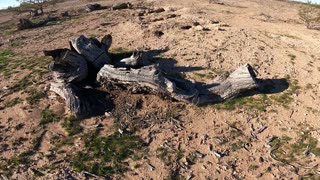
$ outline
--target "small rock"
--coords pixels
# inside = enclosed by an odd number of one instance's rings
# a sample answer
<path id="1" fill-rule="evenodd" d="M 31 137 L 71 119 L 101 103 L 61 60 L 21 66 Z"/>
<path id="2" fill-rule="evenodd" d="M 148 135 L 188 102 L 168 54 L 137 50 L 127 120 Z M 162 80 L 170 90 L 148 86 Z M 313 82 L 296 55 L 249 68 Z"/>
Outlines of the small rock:
<path id="1" fill-rule="evenodd" d="M 195 151 L 195 155 L 200 158 L 203 158 L 205 155 L 198 151 Z"/>
<path id="2" fill-rule="evenodd" d="M 153 10 L 149 13 L 160 13 L 165 11 L 165 9 L 163 8 L 158 8 Z"/>
<path id="3" fill-rule="evenodd" d="M 264 161 L 263 157 L 259 157 L 259 162 L 261 163 L 265 162 Z"/>
<path id="4" fill-rule="evenodd" d="M 162 21 L 165 19 L 161 17 L 162 18 L 155 18 L 150 20 L 151 22 Z"/>
<path id="5" fill-rule="evenodd" d="M 184 25 L 180 27 L 180 29 L 187 30 L 192 28 L 192 26 L 188 25 Z"/>
<path id="6" fill-rule="evenodd" d="M 62 18 L 63 17 L 69 17 L 70 16 L 68 11 L 65 11 L 60 14 Z"/>
<path id="7" fill-rule="evenodd" d="M 109 112 L 105 112 L 105 116 L 107 117 L 111 117 L 112 114 Z"/>
<path id="8" fill-rule="evenodd" d="M 161 31 L 155 31 L 154 34 L 156 37 L 160 37 L 165 34 Z"/>
<path id="9" fill-rule="evenodd" d="M 193 22 L 193 26 L 197 26 L 201 24 L 198 22 Z"/>
<path id="10" fill-rule="evenodd" d="M 200 25 L 196 26 L 195 25 L 195 30 L 198 31 L 203 31 L 205 29 Z"/>
<path id="11" fill-rule="evenodd" d="M 216 20 L 212 20 L 211 23 L 212 24 L 219 24 L 220 22 Z"/>
<path id="12" fill-rule="evenodd" d="M 169 16 L 168 14 L 166 18 L 168 19 L 177 17 L 177 15 L 175 14 L 169 14 Z"/>

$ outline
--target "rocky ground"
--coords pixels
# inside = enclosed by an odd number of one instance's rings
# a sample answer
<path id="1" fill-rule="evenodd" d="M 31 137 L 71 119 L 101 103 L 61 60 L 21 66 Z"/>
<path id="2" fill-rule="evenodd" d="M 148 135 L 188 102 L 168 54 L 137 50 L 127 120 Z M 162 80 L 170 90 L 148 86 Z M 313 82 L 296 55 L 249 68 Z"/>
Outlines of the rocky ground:
<path id="1" fill-rule="evenodd" d="M 304 5 L 272 0 L 223 0 L 223 4 L 211 3 L 207 0 L 163 1 L 132 1 L 133 8 L 120 10 L 101 10 L 88 13 L 84 9 L 85 5 L 93 1 L 72 0 L 46 9 L 46 14 L 59 15 L 64 11 L 69 11 L 70 17 L 62 17 L 44 27 L 20 31 L 16 30 L 17 19 L 25 15 L 16 15 L 10 12 L 1 12 L 0 37 L 0 167 L 1 178 L 18 179 L 64 179 L 68 178 L 83 179 L 87 178 L 100 179 L 107 177 L 118 179 L 233 179 L 290 179 L 305 178 L 318 179 L 320 175 L 320 124 L 319 120 L 320 110 L 319 92 L 320 72 L 320 31 L 307 29 L 299 14 Z M 159 52 L 152 60 L 158 63 L 166 73 L 200 82 L 211 83 L 218 77 L 231 72 L 245 63 L 252 64 L 257 71 L 259 79 L 268 80 L 270 85 L 249 93 L 239 98 L 222 103 L 199 107 L 175 101 L 145 92 L 132 93 L 126 90 L 106 89 L 111 106 L 105 115 L 81 120 L 75 119 L 65 107 L 65 102 L 57 95 L 49 91 L 50 75 L 47 66 L 51 59 L 43 55 L 42 51 L 69 47 L 68 38 L 82 34 L 100 39 L 109 32 L 113 37 L 111 52 L 112 57 L 125 56 L 138 47 Z M 106 6 L 110 6 L 120 1 L 97 1 Z"/>

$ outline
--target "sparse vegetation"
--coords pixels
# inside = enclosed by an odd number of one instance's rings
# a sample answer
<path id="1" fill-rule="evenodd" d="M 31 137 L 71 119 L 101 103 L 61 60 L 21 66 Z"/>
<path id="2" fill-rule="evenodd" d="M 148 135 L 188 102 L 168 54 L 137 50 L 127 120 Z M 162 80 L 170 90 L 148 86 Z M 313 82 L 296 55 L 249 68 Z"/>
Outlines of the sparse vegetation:
<path id="1" fill-rule="evenodd" d="M 258 169 L 260 167 L 257 165 L 250 165 L 248 169 L 250 171 L 254 171 Z"/>
<path id="2" fill-rule="evenodd" d="M 42 92 L 35 90 L 37 89 L 32 89 L 28 91 L 29 96 L 26 98 L 27 102 L 31 105 L 37 104 L 40 100 L 40 99 L 44 98 L 46 94 L 45 93 L 45 92 L 40 91 Z"/>
<path id="3" fill-rule="evenodd" d="M 31 83 L 30 78 L 31 77 L 27 76 L 23 78 L 14 84 L 11 88 L 13 92 L 22 91 L 20 90 L 25 90 L 28 86 L 32 85 L 32 81 Z"/>
<path id="4" fill-rule="evenodd" d="M 310 132 L 302 132 L 301 136 L 295 142 L 291 143 L 289 143 L 293 140 L 289 137 L 287 136 L 282 136 L 281 138 L 277 138 L 273 141 L 271 145 L 274 149 L 273 153 L 276 158 L 277 156 L 277 160 L 286 164 L 291 163 L 293 163 L 301 160 L 302 159 L 306 159 L 309 157 L 306 151 L 307 148 L 310 148 L 310 153 L 312 153 L 316 156 L 320 156 L 320 148 L 317 147 L 318 141 L 317 139 L 313 138 L 310 134 Z"/>
<path id="5" fill-rule="evenodd" d="M 14 99 L 10 101 L 5 103 L 4 106 L 4 107 L 8 108 L 6 107 L 11 107 L 15 106 L 15 105 L 20 103 L 21 101 L 22 103 L 22 99 L 18 98 L 14 98 Z"/>
<path id="6" fill-rule="evenodd" d="M 298 81 L 295 79 L 290 79 L 290 77 L 285 78 L 288 80 L 289 84 L 289 88 L 284 92 L 283 92 L 279 95 L 271 96 L 271 100 L 272 99 L 276 102 L 282 105 L 283 107 L 288 108 L 290 103 L 293 101 L 293 95 L 298 93 L 300 86 L 298 85 Z"/>
<path id="7" fill-rule="evenodd" d="M 235 110 L 236 108 L 250 110 L 266 111 L 266 109 L 271 103 L 271 102 L 267 95 L 263 94 L 259 95 L 256 96 L 258 97 L 242 97 L 230 100 L 217 104 L 213 105 L 214 108 L 226 110 Z"/>
<path id="8" fill-rule="evenodd" d="M 62 118 L 58 116 L 59 115 L 54 114 L 52 110 L 46 109 L 42 111 L 41 114 L 41 118 L 40 125 L 46 125 L 50 123 L 59 121 Z"/>
<path id="9" fill-rule="evenodd" d="M 87 171 L 94 174 L 103 176 L 107 175 L 120 174 L 124 173 L 128 168 L 120 162 L 127 159 L 138 155 L 143 149 L 143 141 L 139 137 L 131 135 L 121 135 L 116 133 L 106 137 L 100 137 L 98 131 L 95 131 L 88 134 L 84 135 L 83 139 L 84 139 L 86 150 L 85 152 L 77 152 L 72 160 L 72 166 L 78 171 Z"/>
<path id="10" fill-rule="evenodd" d="M 77 134 L 81 132 L 83 128 L 80 125 L 80 119 L 79 121 L 76 117 L 72 116 L 70 116 L 66 118 L 65 119 L 62 125 L 68 133 L 69 136 L 72 136 Z"/>

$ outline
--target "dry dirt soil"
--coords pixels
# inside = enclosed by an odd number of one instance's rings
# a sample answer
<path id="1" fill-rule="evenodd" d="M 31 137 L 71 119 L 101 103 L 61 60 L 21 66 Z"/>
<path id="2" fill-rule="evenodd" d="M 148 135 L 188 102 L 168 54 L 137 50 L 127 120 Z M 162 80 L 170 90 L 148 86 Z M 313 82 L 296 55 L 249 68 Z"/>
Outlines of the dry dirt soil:
<path id="1" fill-rule="evenodd" d="M 28 17 L 27 14 L 19 15 L 9 12 L 1 12 L 0 41 L 0 178 L 19 179 L 141 179 L 296 179 L 300 178 L 320 179 L 320 85 L 320 31 L 307 29 L 299 14 L 301 4 L 270 0 L 222 0 L 223 4 L 211 3 L 206 0 L 158 0 L 132 1 L 133 8 L 115 11 L 107 9 L 86 13 L 83 6 L 94 1 L 73 0 L 46 8 L 46 14 L 58 16 L 64 11 L 69 11 L 70 17 L 60 18 L 46 26 L 17 32 L 16 25 L 19 17 Z M 139 47 L 159 52 L 152 60 L 158 63 L 166 73 L 200 82 L 211 83 L 218 77 L 231 72 L 243 64 L 249 63 L 257 70 L 259 79 L 266 81 L 268 85 L 233 100 L 218 104 L 212 104 L 200 107 L 175 101 L 145 92 L 133 93 L 125 89 L 108 90 L 111 107 L 105 115 L 81 120 L 76 120 L 65 107 L 65 102 L 57 95 L 49 91 L 51 76 L 47 67 L 51 59 L 43 55 L 42 51 L 69 47 L 68 38 L 81 35 L 100 38 L 107 34 L 113 35 L 113 43 L 110 52 L 116 55 L 124 55 Z M 106 0 L 97 2 L 109 6 L 121 1 Z M 163 12 L 151 12 L 152 8 L 164 8 Z M 38 17 L 31 21 L 39 21 Z"/>

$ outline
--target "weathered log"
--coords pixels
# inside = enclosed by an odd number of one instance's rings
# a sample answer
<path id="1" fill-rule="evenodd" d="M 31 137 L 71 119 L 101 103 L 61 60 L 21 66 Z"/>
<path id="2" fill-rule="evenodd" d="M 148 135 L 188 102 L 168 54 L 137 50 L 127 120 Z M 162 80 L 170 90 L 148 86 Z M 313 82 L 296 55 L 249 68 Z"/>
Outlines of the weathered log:
<path id="1" fill-rule="evenodd" d="M 239 96 L 242 92 L 259 87 L 256 81 L 256 77 L 255 73 L 250 65 L 246 64 L 236 70 L 225 80 L 219 84 L 214 85 L 212 88 L 198 87 L 194 84 L 186 80 L 182 80 L 173 78 L 167 76 L 159 70 L 157 66 L 153 65 L 144 67 L 137 69 L 116 68 L 111 65 L 105 65 L 99 72 L 97 78 L 98 82 L 103 84 L 107 82 L 115 82 L 127 84 L 137 84 L 148 87 L 152 89 L 168 95 L 177 100 L 195 104 L 200 105 L 208 103 L 212 103 L 219 102 Z"/>
<path id="2" fill-rule="evenodd" d="M 96 69 L 100 69 L 104 64 L 109 64 L 112 62 L 111 61 L 108 55 L 107 56 L 106 46 L 98 41 L 97 39 L 93 38 L 86 38 L 85 36 L 81 35 L 82 36 L 75 37 L 70 39 L 70 43 L 75 50 L 84 57 L 85 57 L 87 61 L 93 65 Z M 106 42 L 111 43 L 112 41 L 105 40 Z M 110 45 L 108 45 L 109 49 Z"/>
<path id="3" fill-rule="evenodd" d="M 43 26 L 45 26 L 48 22 L 57 20 L 57 18 L 55 17 L 48 17 L 47 19 L 39 22 L 38 23 L 34 23 L 27 19 L 23 18 L 19 19 L 19 23 L 17 25 L 17 29 L 20 30 L 35 28 Z"/>
<path id="4" fill-rule="evenodd" d="M 251 89 L 257 88 L 256 76 L 255 72 L 251 66 L 247 64 L 237 69 L 222 81 L 215 84 L 203 85 L 199 85 L 184 79 L 179 79 L 172 77 L 161 71 L 157 65 L 143 66 L 142 61 L 143 50 L 136 50 L 131 57 L 115 62 L 111 61 L 108 55 L 108 50 L 112 42 L 112 37 L 108 34 L 100 42 L 94 38 L 88 38 L 81 36 L 71 39 L 70 42 L 72 50 L 64 49 L 59 49 L 51 51 L 44 51 L 45 55 L 53 56 L 54 60 L 48 67 L 53 72 L 54 82 L 51 83 L 51 91 L 55 92 L 65 100 L 68 107 L 78 118 L 88 117 L 92 114 L 103 114 L 106 106 L 106 94 L 98 90 L 85 88 L 86 82 L 89 82 L 89 75 L 98 75 L 96 80 L 106 87 L 111 84 L 122 84 L 145 87 L 158 93 L 164 94 L 173 98 L 179 101 L 200 105 L 219 102 L 234 98 Z M 92 64 L 96 69 L 89 70 L 89 64 Z M 96 74 L 97 70 L 101 71 Z"/>
<path id="5" fill-rule="evenodd" d="M 132 4 L 128 2 L 126 3 L 122 3 L 116 4 L 111 7 L 112 10 L 116 10 L 127 9 L 132 7 Z"/>
<path id="6" fill-rule="evenodd" d="M 50 86 L 50 90 L 54 92 L 64 99 L 65 99 L 68 109 L 79 119 L 81 119 L 96 115 L 103 115 L 106 111 L 108 106 L 111 106 L 107 104 L 108 94 L 104 93 L 104 92 L 93 89 L 86 88 L 80 87 L 74 84 L 70 83 L 58 83 L 52 82 Z M 111 101 L 108 102 L 109 103 L 111 103 Z"/>
<path id="7" fill-rule="evenodd" d="M 66 49 L 55 49 L 57 50 L 48 51 L 44 51 L 45 56 L 52 56 L 54 61 L 49 64 L 49 68 L 53 73 L 53 78 L 55 82 L 74 83 L 83 81 L 88 75 L 88 69 L 86 60 L 80 55 L 77 53 L 73 51 Z"/>
<path id="8" fill-rule="evenodd" d="M 86 5 L 86 11 L 89 12 L 96 11 L 97 10 L 101 10 L 109 8 L 110 7 L 104 6 L 99 5 L 101 4 L 90 4 Z"/>

